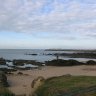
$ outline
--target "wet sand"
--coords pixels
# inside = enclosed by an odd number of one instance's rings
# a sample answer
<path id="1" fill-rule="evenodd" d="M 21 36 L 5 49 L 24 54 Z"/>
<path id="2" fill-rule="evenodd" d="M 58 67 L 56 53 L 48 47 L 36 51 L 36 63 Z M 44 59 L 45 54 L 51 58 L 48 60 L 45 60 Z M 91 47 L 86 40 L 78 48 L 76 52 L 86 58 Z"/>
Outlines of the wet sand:
<path id="1" fill-rule="evenodd" d="M 31 82 L 36 78 L 39 76 L 42 76 L 46 79 L 50 77 L 59 76 L 66 75 L 64 74 L 79 75 L 92 76 L 96 76 L 96 66 L 87 66 L 83 65 L 81 66 L 65 67 L 61 67 L 47 66 L 43 67 L 40 69 L 27 70 L 25 71 L 19 71 L 23 73 L 23 75 L 18 75 L 17 73 L 19 72 L 14 72 L 13 75 L 9 75 L 7 76 L 8 80 L 8 81 L 10 85 L 9 89 L 14 93 L 17 95 L 26 94 L 27 96 L 33 91 L 35 90 L 31 88 Z"/>

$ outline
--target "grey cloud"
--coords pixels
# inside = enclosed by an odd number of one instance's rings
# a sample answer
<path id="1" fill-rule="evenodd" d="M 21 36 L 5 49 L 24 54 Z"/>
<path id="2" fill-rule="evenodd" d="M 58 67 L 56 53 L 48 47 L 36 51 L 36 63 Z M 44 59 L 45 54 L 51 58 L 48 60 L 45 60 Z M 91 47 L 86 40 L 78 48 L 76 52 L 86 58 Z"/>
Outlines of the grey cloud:
<path id="1" fill-rule="evenodd" d="M 96 27 L 96 20 L 95 22 L 96 16 L 96 6 L 94 5 L 89 5 L 83 4 L 79 2 L 76 2 L 76 0 L 71 0 L 74 2 L 71 2 L 71 1 L 65 4 L 57 2 L 59 1 L 57 0 L 56 0 L 51 4 L 54 6 L 52 11 L 48 14 L 39 13 L 40 9 L 47 3 L 47 0 L 36 0 L 36 2 L 32 2 L 32 0 L 0 0 L 0 29 L 1 31 L 4 30 L 18 32 L 34 33 L 35 32 L 58 32 L 63 34 L 67 33 L 68 34 L 71 32 L 80 34 L 84 34 L 85 37 L 89 33 L 94 35 L 92 31 L 94 31 Z M 94 22 L 91 21 L 93 20 Z M 94 17 L 94 21 L 93 19 Z"/>

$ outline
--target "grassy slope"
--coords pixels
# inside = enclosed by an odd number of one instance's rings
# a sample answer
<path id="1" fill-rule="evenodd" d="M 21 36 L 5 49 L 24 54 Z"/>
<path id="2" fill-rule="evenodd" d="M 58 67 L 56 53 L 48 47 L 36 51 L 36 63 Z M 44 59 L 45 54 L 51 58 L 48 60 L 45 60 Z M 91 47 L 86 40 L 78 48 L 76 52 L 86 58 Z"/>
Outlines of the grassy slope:
<path id="1" fill-rule="evenodd" d="M 6 88 L 4 87 L 0 87 L 0 96 L 15 96 L 13 93 Z"/>
<path id="2" fill-rule="evenodd" d="M 96 85 L 95 87 L 96 83 L 96 77 L 82 76 L 60 76 L 62 77 L 51 78 L 46 80 L 44 84 L 37 89 L 36 92 L 38 95 L 36 96 L 96 96 Z"/>
<path id="3" fill-rule="evenodd" d="M 7 87 L 9 86 L 7 82 L 7 78 L 5 74 L 5 73 L 0 70 L 0 96 L 16 96 L 10 91 L 9 91 Z"/>

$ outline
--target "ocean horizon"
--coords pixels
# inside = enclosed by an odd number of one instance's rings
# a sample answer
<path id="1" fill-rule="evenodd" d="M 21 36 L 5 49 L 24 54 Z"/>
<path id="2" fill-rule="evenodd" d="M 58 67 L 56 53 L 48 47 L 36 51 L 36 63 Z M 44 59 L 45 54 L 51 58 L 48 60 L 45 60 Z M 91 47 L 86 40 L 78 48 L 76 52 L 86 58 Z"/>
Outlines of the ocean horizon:
<path id="1" fill-rule="evenodd" d="M 7 60 L 21 59 L 26 60 L 35 60 L 41 62 L 49 61 L 57 58 L 55 57 L 57 56 L 49 55 L 43 55 L 46 54 L 61 53 L 73 53 L 77 51 L 47 51 L 44 49 L 0 49 L 0 58 L 3 58 Z M 61 59 L 67 60 L 72 59 L 80 61 L 82 61 L 95 60 L 96 62 L 96 59 L 84 58 L 77 58 L 63 57 L 58 57 Z M 36 55 L 25 55 L 27 54 L 38 54 Z"/>

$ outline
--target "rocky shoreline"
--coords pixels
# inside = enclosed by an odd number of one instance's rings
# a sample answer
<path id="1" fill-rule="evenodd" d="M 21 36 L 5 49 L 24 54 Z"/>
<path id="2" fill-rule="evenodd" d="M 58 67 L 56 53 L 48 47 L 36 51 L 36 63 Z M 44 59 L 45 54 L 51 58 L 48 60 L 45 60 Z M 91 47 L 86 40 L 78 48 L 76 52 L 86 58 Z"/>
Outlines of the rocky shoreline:
<path id="1" fill-rule="evenodd" d="M 96 52 L 82 52 L 70 53 L 60 53 L 56 52 L 58 53 L 54 53 L 42 54 L 46 56 L 47 56 L 51 55 L 49 56 L 56 56 L 63 57 L 76 58 L 85 58 L 96 59 Z"/>
<path id="2" fill-rule="evenodd" d="M 14 61 L 5 60 L 4 58 L 0 58 L 0 70 L 3 71 L 8 72 L 20 70 L 26 70 L 37 69 L 41 67 L 42 66 L 46 66 L 44 65 L 49 66 L 70 66 L 85 65 L 96 65 L 96 61 L 90 60 L 85 62 L 81 62 L 76 60 L 71 59 L 69 60 L 57 59 L 59 58 L 49 61 L 45 61 L 44 63 L 35 61 L 36 60 L 12 60 Z"/>

